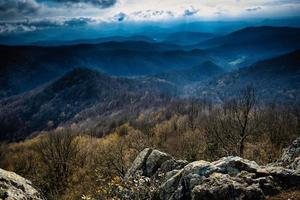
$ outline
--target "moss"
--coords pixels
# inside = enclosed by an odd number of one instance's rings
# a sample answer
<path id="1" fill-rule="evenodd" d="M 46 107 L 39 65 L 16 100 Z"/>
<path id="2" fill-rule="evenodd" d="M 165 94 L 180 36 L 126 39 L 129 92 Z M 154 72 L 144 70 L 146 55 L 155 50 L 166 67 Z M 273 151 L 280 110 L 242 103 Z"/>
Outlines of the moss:
<path id="1" fill-rule="evenodd" d="M 1 188 L 0 189 L 0 199 L 3 200 L 7 198 L 8 196 L 7 192 Z"/>

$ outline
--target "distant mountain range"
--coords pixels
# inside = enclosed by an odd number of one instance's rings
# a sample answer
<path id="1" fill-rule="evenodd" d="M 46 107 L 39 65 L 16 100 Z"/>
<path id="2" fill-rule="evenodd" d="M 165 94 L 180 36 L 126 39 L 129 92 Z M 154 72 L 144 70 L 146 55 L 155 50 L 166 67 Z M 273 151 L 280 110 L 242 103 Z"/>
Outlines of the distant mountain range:
<path id="1" fill-rule="evenodd" d="M 212 38 L 216 36 L 215 35 L 211 33 L 201 32 L 196 32 L 184 31 L 180 31 L 182 32 L 178 32 L 172 33 L 166 36 L 163 40 L 164 42 L 169 43 L 186 46 L 184 45 L 194 45 L 204 41 Z"/>
<path id="2" fill-rule="evenodd" d="M 96 44 L 108 42 L 117 42 L 134 41 L 153 42 L 155 42 L 155 40 L 149 37 L 141 35 L 136 35 L 132 36 L 128 36 L 128 37 L 123 36 L 103 37 L 96 38 L 90 39 L 83 39 L 71 40 L 67 41 L 61 40 L 47 41 L 49 40 L 43 41 L 41 41 L 30 43 L 30 45 L 35 46 L 58 46 L 69 45 L 88 44 Z"/>
<path id="3" fill-rule="evenodd" d="M 191 68 L 176 70 L 164 73 L 162 73 L 152 76 L 154 77 L 168 81 L 177 85 L 181 85 L 189 84 L 207 79 L 208 79 L 221 74 L 225 72 L 225 70 L 221 67 L 217 65 L 210 61 L 206 61 L 202 63 Z"/>
<path id="4" fill-rule="evenodd" d="M 213 38 L 200 43 L 191 47 L 192 49 L 197 48 L 206 48 L 206 51 L 211 55 L 218 61 L 217 64 L 223 63 L 229 68 L 236 69 L 236 68 L 248 66 L 248 65 L 263 59 L 269 58 L 298 49 L 300 46 L 300 28 L 286 27 L 279 27 L 261 26 L 259 27 L 250 27 L 239 30 L 224 36 Z"/>
<path id="5" fill-rule="evenodd" d="M 262 26 L 258 27 L 248 27 L 231 33 L 224 36 L 216 37 L 212 39 L 207 40 L 197 45 L 202 46 L 207 46 L 211 47 L 215 46 L 219 47 L 220 46 L 231 48 L 235 48 L 243 46 L 247 48 L 262 47 L 260 48 L 277 47 L 284 47 L 289 48 L 295 41 L 299 41 L 300 35 L 299 37 L 300 28 L 288 27 L 279 27 Z"/>
<path id="6" fill-rule="evenodd" d="M 206 60 L 210 60 L 209 56 L 204 51 L 198 50 L 192 50 L 188 51 L 181 49 L 178 45 L 159 43 L 152 43 L 137 41 L 128 41 L 126 42 L 109 42 L 97 44 L 88 44 L 53 47 L 29 46 L 0 46 L 0 52 L 1 56 L 0 61 L 0 98 L 7 97 L 22 92 L 27 91 L 58 77 L 70 70 L 79 67 L 93 68 L 110 75 L 125 76 L 131 76 L 155 74 L 173 70 L 181 69 L 196 65 Z"/>
<path id="7" fill-rule="evenodd" d="M 241 89 L 251 85 L 257 91 L 258 99 L 263 102 L 278 101 L 285 103 L 300 103 L 300 29 L 285 27 L 265 27 L 250 27 L 222 36 L 202 41 L 196 45 L 183 45 L 186 36 L 192 38 L 187 43 L 213 36 L 205 33 L 177 32 L 172 37 L 177 40 L 172 43 L 170 38 L 163 42 L 152 41 L 145 37 L 139 36 L 129 41 L 123 38 L 115 38 L 116 41 L 95 40 L 89 44 L 66 44 L 62 46 L 49 46 L 45 45 L 37 46 L 0 46 L 0 140 L 16 140 L 23 139 L 33 134 L 37 131 L 52 129 L 58 126 L 75 123 L 84 127 L 99 126 L 99 121 L 104 127 L 100 130 L 109 130 L 110 125 L 105 120 L 117 122 L 134 116 L 148 109 L 155 109 L 181 97 L 198 98 L 207 98 L 215 101 L 235 97 Z"/>
<path id="8" fill-rule="evenodd" d="M 46 83 L 77 67 L 84 67 L 98 70 L 109 75 L 122 76 L 142 76 L 168 73 L 173 71 L 178 74 L 178 71 L 198 66 L 205 61 L 210 61 L 221 67 L 226 71 L 234 70 L 238 68 L 248 66 L 258 61 L 280 55 L 300 48 L 300 29 L 287 27 L 271 27 L 264 26 L 245 28 L 220 37 L 214 37 L 210 33 L 182 31 L 168 34 L 161 38 L 161 41 L 165 38 L 164 42 L 159 42 L 146 36 L 141 36 L 101 38 L 92 40 L 81 40 L 73 41 L 62 46 L 47 46 L 45 42 L 38 43 L 43 46 L 0 46 L 0 99 L 24 92 Z M 183 46 L 183 43 L 193 43 L 197 41 L 202 41 L 195 45 Z M 204 40 L 211 37 L 211 39 Z"/>
<path id="9" fill-rule="evenodd" d="M 248 67 L 224 74 L 206 81 L 199 82 L 197 86 L 193 86 L 194 90 L 187 90 L 190 95 L 219 99 L 233 97 L 242 89 L 248 86 L 253 87 L 257 92 L 258 99 L 263 102 L 270 102 L 274 101 L 300 103 L 300 50 L 297 50 L 290 53 L 267 60 L 260 61 Z"/>
<path id="10" fill-rule="evenodd" d="M 258 62 L 248 67 L 239 69 L 232 72 L 226 72 L 221 68 L 209 61 L 205 62 L 198 66 L 182 70 L 159 74 L 152 76 L 133 78 L 127 78 L 113 77 L 85 68 L 81 68 L 75 69 L 58 79 L 23 94 L 4 99 L 0 103 L 0 140 L 17 140 L 26 138 L 36 131 L 46 130 L 51 129 L 64 124 L 81 123 L 88 127 L 100 120 L 106 126 L 105 119 L 112 117 L 121 120 L 129 116 L 135 116 L 138 112 L 142 112 L 148 109 L 152 109 L 166 104 L 173 98 L 180 98 L 180 96 L 199 98 L 205 98 L 216 100 L 226 98 L 231 98 L 238 94 L 240 90 L 248 86 L 251 86 L 256 89 L 258 98 L 262 102 L 277 101 L 298 103 L 300 99 L 300 50 L 267 60 Z"/>
<path id="11" fill-rule="evenodd" d="M 179 21 L 175 23 L 165 24 L 165 21 L 158 22 L 147 24 L 149 23 L 118 23 L 114 26 L 104 23 L 100 26 L 93 26 L 89 28 L 80 26 L 64 27 L 63 26 L 59 29 L 52 28 L 40 29 L 33 31 L 26 31 L 15 34 L 1 34 L 0 39 L 0 44 L 19 45 L 24 45 L 33 44 L 37 42 L 48 43 L 49 41 L 58 42 L 80 40 L 83 38 L 86 40 L 98 38 L 106 38 L 117 35 L 122 37 L 141 36 L 146 36 L 150 38 L 154 38 L 157 40 L 161 40 L 167 37 L 167 36 L 176 32 L 207 32 L 219 35 L 224 35 L 239 29 L 251 26 L 281 26 L 300 27 L 300 17 L 291 17 L 276 19 L 262 19 L 248 20 L 228 21 L 227 19 L 214 21 L 210 20 L 200 21 L 189 20 Z"/>
<path id="12" fill-rule="evenodd" d="M 37 46 L 57 46 L 68 45 L 89 44 L 96 44 L 108 42 L 123 42 L 130 41 L 149 42 L 149 43 L 153 42 L 157 42 L 157 43 L 161 42 L 179 45 L 191 45 L 199 43 L 212 38 L 215 37 L 215 34 L 204 32 L 181 31 L 177 31 L 179 32 L 167 33 L 159 33 L 156 37 L 154 36 L 137 35 L 125 36 L 119 36 L 103 37 L 88 39 L 83 39 L 71 40 L 67 41 L 61 40 L 39 41 L 31 43 L 28 45 Z"/>

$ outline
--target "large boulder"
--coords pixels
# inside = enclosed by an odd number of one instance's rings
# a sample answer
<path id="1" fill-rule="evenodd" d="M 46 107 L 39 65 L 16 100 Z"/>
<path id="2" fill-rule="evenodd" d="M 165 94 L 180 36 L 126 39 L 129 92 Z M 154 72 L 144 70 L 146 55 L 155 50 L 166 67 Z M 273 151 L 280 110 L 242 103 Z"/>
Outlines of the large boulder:
<path id="1" fill-rule="evenodd" d="M 168 154 L 152 149 L 144 149 L 136 159 L 128 173 L 131 177 L 138 171 L 142 171 L 143 175 L 148 177 L 155 178 L 154 174 L 158 172 L 163 172 L 164 178 L 162 183 L 159 188 L 158 197 L 163 200 L 209 200 L 233 200 L 240 199 L 238 200 L 264 199 L 268 196 L 277 194 L 282 190 L 300 186 L 300 171 L 276 165 L 260 166 L 256 162 L 233 156 L 225 157 L 213 162 L 202 161 L 202 160 L 189 163 L 185 161 L 176 160 Z M 292 163 L 299 162 L 296 158 Z M 294 154 L 298 150 L 293 150 Z"/>
<path id="2" fill-rule="evenodd" d="M 264 199 L 265 194 L 263 188 L 261 188 L 262 184 L 261 177 L 256 177 L 256 173 L 260 166 L 254 162 L 238 157 L 231 157 L 226 157 L 214 162 L 200 161 L 196 161 L 189 164 L 160 186 L 160 198 L 172 200 L 179 199 L 224 199 L 228 200 L 243 199 Z M 268 191 L 275 191 L 275 189 L 270 190 Z"/>
<path id="3" fill-rule="evenodd" d="M 214 162 L 198 161 L 193 162 L 187 165 L 176 174 L 160 186 L 160 198 L 163 199 L 173 200 L 182 199 L 191 199 L 195 200 L 216 199 L 232 200 L 239 199 L 243 200 L 252 199 L 265 199 L 267 196 L 277 194 L 281 189 L 286 189 L 300 185 L 300 173 L 294 170 L 279 167 L 269 166 L 271 167 L 260 166 L 256 163 L 243 158 L 228 156 Z"/>
<path id="4" fill-rule="evenodd" d="M 33 187 L 31 182 L 28 180 L 20 176 L 15 173 L 0 169 L 0 199 L 7 200 L 42 200 L 43 198 L 41 194 Z"/>
<path id="5" fill-rule="evenodd" d="M 154 175 L 159 168 L 160 168 L 163 163 L 167 161 L 173 159 L 171 158 L 173 157 L 168 154 L 157 150 L 153 150 L 150 154 L 146 161 L 145 169 L 145 173 L 144 171 L 145 176 L 150 176 Z"/>
<path id="6" fill-rule="evenodd" d="M 155 149 L 147 148 L 146 148 L 137 156 L 133 163 L 131 167 L 128 171 L 126 175 L 127 178 L 132 177 L 139 171 L 140 171 L 143 176 L 145 176 L 149 177 L 153 175 L 157 172 L 157 170 L 162 168 L 163 169 L 169 171 L 173 170 L 174 169 L 179 167 L 177 166 L 183 166 L 185 162 L 183 161 L 176 161 L 173 157 L 168 154 Z"/>
<path id="7" fill-rule="evenodd" d="M 233 200 L 237 199 L 244 200 L 248 199 L 249 200 L 255 199 L 256 200 L 264 199 L 264 195 L 263 192 L 257 184 L 248 184 L 237 177 L 233 177 L 227 174 L 217 173 L 213 173 L 212 175 L 202 181 L 202 183 L 194 187 L 191 193 L 191 199 L 212 200 L 227 200 L 231 199 Z"/>
<path id="8" fill-rule="evenodd" d="M 225 157 L 220 159 L 220 160 L 213 162 L 212 165 L 221 169 L 224 170 L 223 173 L 232 174 L 236 175 L 237 174 L 242 171 L 254 172 L 254 173 L 259 169 L 259 165 L 256 162 L 241 158 L 242 157 L 232 156 L 228 156 L 230 157 Z"/>
<path id="9" fill-rule="evenodd" d="M 137 172 L 139 170 L 141 170 L 144 175 L 145 170 L 146 172 L 145 167 L 147 159 L 152 151 L 153 151 L 153 149 L 147 148 L 145 149 L 139 153 L 139 154 L 135 159 L 131 166 L 126 175 L 127 178 L 134 176 Z"/>

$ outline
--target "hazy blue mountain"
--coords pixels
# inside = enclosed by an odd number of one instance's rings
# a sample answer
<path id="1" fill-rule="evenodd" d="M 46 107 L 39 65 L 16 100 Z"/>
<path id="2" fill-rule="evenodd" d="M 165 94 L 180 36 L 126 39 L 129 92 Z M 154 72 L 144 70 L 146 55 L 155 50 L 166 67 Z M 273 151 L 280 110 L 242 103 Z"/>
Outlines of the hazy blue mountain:
<path id="1" fill-rule="evenodd" d="M 0 46 L 0 51 L 1 55 L 0 62 L 0 84 L 0 98 L 6 97 L 26 91 L 51 80 L 76 67 L 86 67 L 96 69 L 110 75 L 127 76 L 131 76 L 155 74 L 173 70 L 187 68 L 206 60 L 210 59 L 208 55 L 203 51 L 197 50 L 186 51 L 181 49 L 176 45 L 160 43 L 151 43 L 139 41 L 127 41 L 125 42 L 109 42 L 98 44 L 87 44 L 53 47 L 31 46 Z"/>
<path id="2" fill-rule="evenodd" d="M 208 48 L 210 53 L 221 60 L 219 62 L 223 63 L 232 68 L 244 67 L 257 61 L 264 59 L 269 58 L 298 49 L 300 46 L 300 28 L 286 27 L 279 27 L 262 26 L 258 27 L 249 27 L 236 31 L 224 36 L 210 39 L 192 47 L 193 48 Z"/>
<path id="3" fill-rule="evenodd" d="M 160 40 L 175 32 L 207 32 L 217 34 L 226 34 L 236 30 L 250 26 L 254 26 L 264 24 L 281 26 L 286 25 L 286 26 L 290 25 L 289 20 L 283 20 L 274 22 L 274 20 L 270 20 L 266 22 L 262 20 L 227 21 L 183 21 L 185 22 L 179 21 L 175 23 L 167 23 L 163 20 L 162 22 L 134 23 L 126 22 L 109 24 L 108 22 L 97 26 L 75 26 L 71 27 L 67 26 L 62 26 L 59 28 L 46 28 L 33 31 L 28 31 L 12 34 L 2 34 L 0 37 L 0 44 L 21 45 L 21 44 L 26 45 L 42 41 L 57 41 L 64 42 L 62 41 L 86 40 L 92 39 L 96 37 L 107 38 L 116 35 L 123 37 L 128 37 L 132 35 L 140 35 Z M 300 28 L 299 20 L 292 25 L 298 24 Z"/>
<path id="4" fill-rule="evenodd" d="M 143 80 L 123 78 L 111 77 L 89 69 L 81 68 L 73 70 L 57 80 L 29 92 L 0 101 L 0 125 L 1 129 L 0 134 L 0 141 L 3 140 L 15 139 L 16 140 L 24 138 L 32 133 L 32 132 L 49 128 L 54 128 L 59 125 L 69 121 L 75 118 L 79 118 L 82 111 L 87 119 L 93 115 L 87 113 L 98 113 L 98 115 L 109 113 L 133 106 L 139 106 L 143 107 L 152 106 L 164 100 L 165 96 L 171 96 L 176 95 L 176 88 L 169 83 L 153 80 Z"/>
<path id="5" fill-rule="evenodd" d="M 299 39 L 300 28 L 285 27 L 258 26 L 260 27 L 248 27 L 231 33 L 227 35 L 211 39 L 200 44 L 202 45 L 206 45 L 210 47 L 216 46 L 220 46 L 220 45 L 232 48 L 241 46 L 246 45 L 247 48 L 252 47 L 263 47 L 268 48 L 264 45 L 270 45 L 274 47 L 290 47 L 291 44 L 293 44 L 293 41 L 298 41 Z"/>
<path id="6" fill-rule="evenodd" d="M 63 40 L 53 40 L 47 41 L 49 40 L 43 41 L 39 41 L 31 43 L 30 45 L 37 46 L 54 46 L 69 45 L 88 44 L 96 44 L 108 42 L 116 42 L 135 41 L 150 42 L 154 42 L 156 41 L 151 38 L 146 36 L 140 35 L 136 35 L 132 36 L 119 36 L 107 37 L 103 37 L 88 39 L 81 39 L 65 41 Z"/>
<path id="7" fill-rule="evenodd" d="M 194 45 L 204 41 L 212 38 L 216 36 L 212 33 L 200 32 L 182 31 L 180 32 L 178 32 L 172 33 L 166 37 L 163 41 L 169 43 L 181 45 Z"/>
<path id="8" fill-rule="evenodd" d="M 264 27 L 251 27 L 239 30 L 221 37 L 216 37 L 187 48 L 179 45 L 161 42 L 139 41 L 144 36 L 136 36 L 135 41 L 108 41 L 98 44 L 86 44 L 55 46 L 0 46 L 0 99 L 24 92 L 34 88 L 54 79 L 71 70 L 78 67 L 85 67 L 95 69 L 109 75 L 120 76 L 143 76 L 160 74 L 161 78 L 173 82 L 186 82 L 202 80 L 204 78 L 200 75 L 196 75 L 195 70 L 202 70 L 193 68 L 205 61 L 212 61 L 227 71 L 241 67 L 248 66 L 258 61 L 276 56 L 300 48 L 300 28 L 278 27 Z M 83 40 L 76 42 L 85 42 Z M 202 50 L 199 48 L 207 48 Z"/>
<path id="9" fill-rule="evenodd" d="M 184 69 L 180 70 L 176 70 L 168 72 L 155 75 L 153 77 L 159 78 L 179 85 L 190 84 L 199 81 L 214 77 L 215 76 L 219 75 L 225 72 L 224 69 L 210 61 L 207 61 L 202 63 L 191 68 Z"/>
<path id="10" fill-rule="evenodd" d="M 237 70 L 200 83 L 197 85 L 195 90 L 186 90 L 192 92 L 189 94 L 196 94 L 197 96 L 204 97 L 202 96 L 217 98 L 228 97 L 236 95 L 238 91 L 245 87 L 250 86 L 257 90 L 258 95 L 258 99 L 267 102 L 276 100 L 284 102 L 299 102 L 300 100 L 300 50 L 297 50 L 290 53 L 267 60 L 260 61 L 248 67 Z"/>

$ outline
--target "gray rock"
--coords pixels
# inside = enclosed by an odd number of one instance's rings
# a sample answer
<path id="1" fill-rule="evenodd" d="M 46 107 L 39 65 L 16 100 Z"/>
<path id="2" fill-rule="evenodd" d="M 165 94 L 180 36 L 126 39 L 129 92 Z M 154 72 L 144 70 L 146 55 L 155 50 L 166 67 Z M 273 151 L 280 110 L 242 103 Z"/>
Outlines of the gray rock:
<path id="1" fill-rule="evenodd" d="M 251 191 L 247 195 L 252 197 L 255 192 L 255 195 L 261 197 L 262 191 L 259 187 L 254 187 L 253 185 L 258 183 L 254 181 L 250 181 L 252 177 L 250 176 L 250 172 L 255 172 L 259 167 L 256 163 L 248 160 L 237 157 L 227 157 L 211 163 L 206 161 L 196 161 L 191 163 L 187 165 L 180 171 L 162 185 L 160 189 L 161 193 L 161 199 L 177 199 L 178 196 L 184 199 L 200 199 L 204 198 L 203 195 L 218 189 L 227 190 L 228 194 L 229 193 L 236 188 L 238 188 L 240 192 L 237 192 L 236 196 L 243 194 L 243 191 Z M 248 180 L 249 184 L 245 181 L 245 177 L 240 177 L 231 178 L 242 172 L 246 172 L 248 169 Z M 217 182 L 223 187 L 215 187 Z M 209 194 L 206 199 L 214 198 Z M 234 187 L 230 185 L 225 185 L 229 183 L 239 187 Z M 213 183 L 211 189 L 208 183 Z M 218 180 L 217 175 L 223 178 Z M 215 198 L 218 199 L 218 194 Z M 178 183 L 177 187 L 175 183 Z M 219 193 L 223 195 L 223 192 Z M 178 179 L 180 176 L 180 180 Z M 241 187 L 244 186 L 245 188 Z"/>
<path id="2" fill-rule="evenodd" d="M 188 161 L 184 160 L 180 160 L 170 159 L 166 161 L 161 165 L 160 170 L 165 173 L 168 172 L 175 170 L 179 170 L 186 166 L 188 163 Z"/>
<path id="3" fill-rule="evenodd" d="M 219 169 L 212 165 L 212 163 L 205 161 L 201 160 L 199 161 L 195 161 L 189 164 L 184 167 L 184 173 L 183 171 L 184 176 L 191 174 L 197 174 L 201 176 L 208 176 L 212 173 L 218 171 Z"/>
<path id="4" fill-rule="evenodd" d="M 154 149 L 147 148 L 142 151 L 141 151 L 132 164 L 126 175 L 126 178 L 134 176 L 137 171 L 140 170 L 143 172 L 145 171 L 145 168 L 146 162 L 149 156 L 153 150 Z"/>
<path id="5" fill-rule="evenodd" d="M 33 187 L 31 182 L 28 180 L 20 176 L 15 173 L 0 169 L 0 199 L 11 200 L 42 200 L 43 198 L 41 194 Z"/>
<path id="6" fill-rule="evenodd" d="M 285 150 L 280 160 L 275 164 L 264 166 L 259 166 L 256 162 L 233 156 L 225 157 L 213 162 L 201 161 L 197 161 L 187 164 L 187 161 L 177 161 L 168 154 L 155 150 L 143 150 L 134 163 L 132 172 L 138 170 L 142 170 L 144 175 L 151 177 L 159 170 L 164 173 L 164 181 L 159 188 L 159 198 L 163 200 L 221 200 L 241 200 L 264 199 L 268 196 L 277 194 L 282 190 L 300 186 L 300 159 L 299 155 L 300 149 L 300 137 L 293 142 L 293 144 Z"/>
<path id="7" fill-rule="evenodd" d="M 277 165 L 280 165 L 286 167 L 290 167 L 291 164 L 294 163 L 293 167 L 296 168 L 298 168 L 298 164 L 296 167 L 295 164 L 297 164 L 293 162 L 298 159 L 299 159 L 300 155 L 300 137 L 299 137 L 293 141 L 293 142 L 288 148 L 284 149 L 283 153 L 280 159 L 278 160 Z"/>
<path id="8" fill-rule="evenodd" d="M 203 161 L 196 161 L 187 165 L 181 170 L 172 177 L 162 184 L 160 188 L 160 195 L 161 199 L 187 199 L 187 196 L 190 196 L 190 194 L 194 186 L 201 184 L 202 179 L 219 169 L 214 168 L 209 162 Z"/>
<path id="9" fill-rule="evenodd" d="M 259 200 L 265 198 L 263 193 L 257 184 L 253 184 L 249 185 L 243 182 L 239 178 L 231 177 L 230 175 L 226 174 L 217 173 L 213 173 L 213 174 L 204 180 L 203 180 L 201 184 L 194 187 L 191 195 L 191 199 L 196 200 L 234 200 L 238 199 L 243 200 L 250 200 L 254 199 Z"/>
<path id="10" fill-rule="evenodd" d="M 300 184 L 300 172 L 295 170 L 288 169 L 281 167 L 261 167 L 257 172 L 257 176 L 261 176 L 259 177 L 266 176 L 271 176 L 274 178 L 274 182 L 275 182 L 285 188 L 293 187 L 295 186 L 299 186 Z"/>
<path id="11" fill-rule="evenodd" d="M 180 182 L 182 175 L 183 170 L 179 170 L 178 172 L 168 179 L 161 185 L 159 189 L 160 191 L 160 198 L 163 199 L 180 199 L 182 196 L 182 194 L 180 186 Z"/>
<path id="12" fill-rule="evenodd" d="M 157 150 L 153 150 L 148 157 L 146 161 L 146 166 L 144 175 L 146 176 L 150 176 L 154 175 L 156 171 L 160 168 L 163 163 L 173 158 L 168 154 Z"/>
<path id="13" fill-rule="evenodd" d="M 222 168 L 220 169 L 225 170 L 224 173 L 232 174 L 235 175 L 241 172 L 242 171 L 252 172 L 256 172 L 259 167 L 259 166 L 256 162 L 245 159 L 239 157 L 229 156 L 230 157 L 226 157 L 222 158 L 219 160 L 212 163 L 215 167 Z"/>
<path id="14" fill-rule="evenodd" d="M 137 156 L 132 165 L 128 171 L 125 178 L 134 177 L 137 171 L 141 171 L 143 176 L 145 176 L 149 177 L 153 175 L 157 172 L 157 170 L 161 168 L 162 164 L 169 160 L 174 160 L 175 163 L 175 160 L 169 154 L 156 150 L 150 148 L 146 148 Z"/>
<path id="15" fill-rule="evenodd" d="M 292 169 L 299 171 L 300 171 L 300 157 L 298 157 L 288 166 L 291 170 Z"/>
<path id="16" fill-rule="evenodd" d="M 177 169 L 170 171 L 165 173 L 165 180 L 167 180 L 174 176 L 175 175 L 179 172 L 181 171 L 179 170 L 175 170 Z"/>

